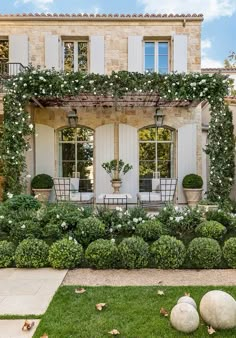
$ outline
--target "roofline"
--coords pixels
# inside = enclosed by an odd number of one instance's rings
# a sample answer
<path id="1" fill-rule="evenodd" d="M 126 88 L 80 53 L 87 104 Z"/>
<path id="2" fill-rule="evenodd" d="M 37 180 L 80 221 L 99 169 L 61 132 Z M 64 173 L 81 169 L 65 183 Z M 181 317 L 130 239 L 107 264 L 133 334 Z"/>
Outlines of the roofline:
<path id="1" fill-rule="evenodd" d="M 181 21 L 185 20 L 192 21 L 204 21 L 203 14 L 141 14 L 89 14 L 85 13 L 71 14 L 56 14 L 58 13 L 51 14 L 37 13 L 31 14 L 33 13 L 11 14 L 0 14 L 0 21 L 8 21 L 12 20 L 23 21 L 43 21 L 68 21 L 66 20 L 73 21 L 141 21 L 177 21 Z"/>
<path id="2" fill-rule="evenodd" d="M 202 73 L 203 72 L 208 72 L 206 73 L 211 72 L 211 73 L 214 72 L 229 72 L 236 73 L 236 68 L 227 68 L 221 67 L 223 68 L 201 68 Z"/>

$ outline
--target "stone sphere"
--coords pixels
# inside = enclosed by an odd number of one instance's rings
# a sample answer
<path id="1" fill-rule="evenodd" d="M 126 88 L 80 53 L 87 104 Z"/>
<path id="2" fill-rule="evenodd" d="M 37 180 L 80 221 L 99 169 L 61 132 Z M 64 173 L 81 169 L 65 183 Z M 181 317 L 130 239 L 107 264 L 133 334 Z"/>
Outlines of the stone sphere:
<path id="1" fill-rule="evenodd" d="M 177 303 L 177 304 L 182 303 L 187 303 L 191 305 L 196 309 L 197 309 L 197 306 L 195 301 L 192 297 L 188 296 L 184 296 L 180 298 L 179 299 Z"/>
<path id="2" fill-rule="evenodd" d="M 200 313 L 202 318 L 206 323 L 210 325 L 215 329 L 228 329 L 236 327 L 236 302 L 232 296 L 225 292 L 217 290 L 213 290 L 205 294 L 202 298 L 200 304 Z"/>
<path id="3" fill-rule="evenodd" d="M 197 310 L 191 305 L 187 303 L 180 303 L 176 305 L 172 309 L 171 313 L 170 318 L 171 325 L 177 330 L 186 333 L 190 333 L 194 331 L 198 328 L 199 324 L 199 316 Z"/>

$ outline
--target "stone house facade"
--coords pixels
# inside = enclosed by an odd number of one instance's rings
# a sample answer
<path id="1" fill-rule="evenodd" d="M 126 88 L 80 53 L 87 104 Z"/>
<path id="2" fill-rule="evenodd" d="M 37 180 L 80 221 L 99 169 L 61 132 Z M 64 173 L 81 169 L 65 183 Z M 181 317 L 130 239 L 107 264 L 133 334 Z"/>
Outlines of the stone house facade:
<path id="1" fill-rule="evenodd" d="M 112 193 L 109 177 L 101 167 L 102 163 L 117 158 L 122 159 L 134 167 L 123 179 L 121 191 L 132 194 L 131 202 L 136 204 L 136 197 L 143 179 L 150 178 L 153 172 L 158 171 L 162 177 L 178 177 L 177 202 L 186 203 L 182 190 L 182 179 L 186 174 L 194 172 L 203 176 L 205 191 L 207 187 L 207 174 L 206 157 L 203 151 L 206 141 L 206 136 L 202 131 L 203 119 L 201 102 L 186 104 L 182 102 L 160 103 L 160 108 L 164 115 L 163 127 L 156 130 L 153 117 L 156 110 L 156 105 L 146 106 L 141 103 L 106 107 L 77 101 L 65 100 L 64 106 L 50 105 L 41 106 L 33 105 L 28 107 L 35 125 L 35 133 L 31 141 L 33 151 L 27 154 L 28 169 L 31 176 L 40 173 L 46 173 L 54 177 L 79 175 L 82 180 L 91 182 L 97 202 L 101 202 L 99 196 L 103 193 Z M 173 71 L 182 72 L 201 72 L 201 31 L 202 15 L 86 15 L 55 15 L 23 15 L 0 15 L 0 45 L 4 44 L 8 51 L 4 61 L 0 56 L 0 62 L 20 63 L 24 66 L 32 65 L 50 69 L 69 71 L 80 70 L 102 74 L 109 74 L 113 71 L 123 70 L 137 72 L 155 71 L 165 73 Z M 68 127 L 67 113 L 75 108 L 78 115 L 78 126 L 73 130 Z M 0 120 L 3 114 L 2 103 L 3 93 L 0 97 Z"/>

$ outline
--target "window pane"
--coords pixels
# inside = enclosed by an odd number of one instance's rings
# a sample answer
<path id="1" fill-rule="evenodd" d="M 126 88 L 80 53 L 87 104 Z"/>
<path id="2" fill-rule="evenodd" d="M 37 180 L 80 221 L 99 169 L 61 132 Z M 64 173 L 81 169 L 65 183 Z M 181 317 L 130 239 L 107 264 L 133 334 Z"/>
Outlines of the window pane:
<path id="1" fill-rule="evenodd" d="M 159 161 L 158 164 L 158 170 L 160 173 L 160 177 L 163 178 L 170 178 L 171 176 L 171 162 L 169 161 Z"/>
<path id="2" fill-rule="evenodd" d="M 142 141 L 152 141 L 156 140 L 156 127 L 149 127 L 151 128 L 147 128 L 139 130 L 139 140 Z"/>
<path id="3" fill-rule="evenodd" d="M 158 158 L 158 163 L 161 159 L 161 161 L 166 160 L 164 161 L 169 161 L 171 158 L 171 143 L 158 143 L 157 146 L 158 156 L 157 154 Z"/>
<path id="4" fill-rule="evenodd" d="M 159 68 L 158 72 L 161 74 L 167 74 L 169 72 L 168 68 Z"/>
<path id="5" fill-rule="evenodd" d="M 88 68 L 87 60 L 88 48 L 88 43 L 86 42 L 78 42 L 78 71 L 80 71 L 87 72 Z"/>
<path id="6" fill-rule="evenodd" d="M 140 143 L 139 146 L 139 157 L 140 161 L 144 160 L 151 161 L 155 160 L 155 153 L 156 155 L 155 148 L 155 143 Z"/>
<path id="7" fill-rule="evenodd" d="M 61 143 L 60 145 L 62 157 L 63 162 L 64 161 L 70 161 L 75 160 L 75 144 L 71 143 Z"/>
<path id="8" fill-rule="evenodd" d="M 74 141 L 75 139 L 75 135 L 76 129 L 72 128 L 66 128 L 62 130 L 59 133 L 59 140 L 62 141 Z"/>
<path id="9" fill-rule="evenodd" d="M 3 62 L 8 62 L 9 60 L 9 44 L 8 40 L 0 40 L 0 61 Z"/>
<path id="10" fill-rule="evenodd" d="M 166 68 L 167 70 L 168 66 L 168 56 L 162 55 L 158 57 L 158 69 L 162 68 L 160 69 Z"/>
<path id="11" fill-rule="evenodd" d="M 158 45 L 158 55 L 168 55 L 168 43 L 166 42 L 159 42 Z"/>
<path id="12" fill-rule="evenodd" d="M 75 167 L 74 161 L 72 162 L 68 161 L 70 162 L 64 162 L 63 160 L 62 165 L 62 177 L 73 177 L 74 165 Z"/>
<path id="13" fill-rule="evenodd" d="M 74 71 L 74 42 L 64 42 L 64 70 L 70 72 L 70 71 Z"/>
<path id="14" fill-rule="evenodd" d="M 93 139 L 94 131 L 90 129 L 81 127 L 82 128 L 77 128 L 77 141 L 93 141 Z"/>
<path id="15" fill-rule="evenodd" d="M 154 72 L 155 68 L 154 58 L 154 54 L 153 56 L 151 55 L 145 55 L 145 72 Z"/>
<path id="16" fill-rule="evenodd" d="M 158 140 L 161 141 L 170 141 L 172 140 L 172 136 L 173 132 L 169 129 L 165 128 L 158 128 L 157 137 Z"/>
<path id="17" fill-rule="evenodd" d="M 155 53 L 155 43 L 153 42 L 145 42 L 145 55 L 154 55 Z"/>

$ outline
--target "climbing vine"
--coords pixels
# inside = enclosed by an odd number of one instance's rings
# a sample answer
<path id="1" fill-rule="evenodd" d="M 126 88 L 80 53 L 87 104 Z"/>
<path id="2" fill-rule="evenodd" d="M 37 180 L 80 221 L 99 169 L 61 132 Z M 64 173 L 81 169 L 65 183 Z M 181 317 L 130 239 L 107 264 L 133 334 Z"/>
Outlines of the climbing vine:
<path id="1" fill-rule="evenodd" d="M 228 197 L 232 186 L 234 175 L 234 146 L 232 114 L 224 103 L 224 98 L 228 92 L 229 81 L 225 76 L 218 74 L 202 74 L 198 73 L 182 74 L 173 73 L 166 75 L 154 73 L 147 74 L 131 73 L 124 71 L 114 72 L 110 75 L 86 74 L 81 72 L 75 73 L 66 73 L 39 69 L 30 68 L 7 81 L 5 85 L 7 92 L 4 98 L 4 117 L 3 136 L 0 143 L 0 156 L 4 163 L 4 174 L 6 178 L 6 191 L 13 194 L 22 192 L 22 179 L 26 170 L 25 152 L 31 150 L 27 139 L 33 133 L 33 126 L 30 116 L 25 109 L 31 98 L 43 98 L 47 99 L 60 98 L 67 96 L 77 96 L 82 94 L 103 95 L 108 95 L 119 98 L 132 93 L 143 93 L 147 96 L 156 92 L 162 100 L 171 101 L 191 101 L 196 100 L 200 102 L 206 100 L 211 104 L 211 119 L 209 129 L 209 142 L 206 151 L 210 159 L 210 179 L 208 196 L 214 201 L 225 201 Z"/>

